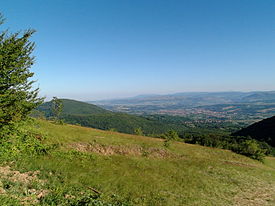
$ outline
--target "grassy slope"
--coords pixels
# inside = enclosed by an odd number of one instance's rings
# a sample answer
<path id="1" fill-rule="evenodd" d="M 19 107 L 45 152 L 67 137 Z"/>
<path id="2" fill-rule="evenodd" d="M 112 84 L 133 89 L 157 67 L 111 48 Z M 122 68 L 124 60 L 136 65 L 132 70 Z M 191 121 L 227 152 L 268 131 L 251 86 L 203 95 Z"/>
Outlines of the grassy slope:
<path id="1" fill-rule="evenodd" d="M 53 143 L 61 143 L 63 153 L 71 149 L 83 151 L 87 150 L 91 155 L 87 156 L 76 153 L 70 153 L 70 155 L 54 154 L 47 156 L 25 159 L 16 163 L 15 167 L 23 171 L 36 170 L 41 170 L 40 178 L 47 179 L 48 184 L 53 185 L 60 190 L 75 186 L 85 189 L 91 187 L 101 192 L 104 199 L 109 200 L 112 194 L 116 194 L 118 198 L 136 205 L 244 205 L 275 205 L 275 159 L 268 158 L 264 164 L 233 153 L 229 151 L 181 143 L 173 143 L 168 149 L 163 147 L 163 142 L 159 139 L 129 135 L 69 125 L 57 125 L 44 121 L 40 121 L 36 128 L 47 135 L 47 141 Z"/>

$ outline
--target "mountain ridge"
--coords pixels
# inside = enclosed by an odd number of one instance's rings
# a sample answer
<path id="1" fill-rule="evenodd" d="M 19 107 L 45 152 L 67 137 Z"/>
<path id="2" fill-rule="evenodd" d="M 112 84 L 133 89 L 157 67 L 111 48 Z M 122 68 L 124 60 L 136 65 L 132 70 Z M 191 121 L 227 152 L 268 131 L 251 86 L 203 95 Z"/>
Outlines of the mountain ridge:
<path id="1" fill-rule="evenodd" d="M 169 94 L 156 94 L 140 95 L 132 97 L 127 98 L 123 98 L 104 100 L 90 101 L 86 101 L 86 102 L 99 104 L 114 103 L 124 103 L 122 102 L 128 103 L 132 101 L 138 101 L 136 102 L 158 99 L 173 99 L 181 97 L 187 98 L 208 97 L 222 97 L 230 100 L 233 102 L 238 103 L 243 101 L 242 98 L 251 98 L 249 99 L 253 98 L 253 95 L 257 96 L 264 96 L 268 97 L 268 94 L 272 100 L 275 100 L 275 91 L 257 91 L 245 92 L 233 91 L 229 91 L 227 92 L 181 92 Z M 223 102 L 218 102 L 221 103 L 225 103 Z"/>

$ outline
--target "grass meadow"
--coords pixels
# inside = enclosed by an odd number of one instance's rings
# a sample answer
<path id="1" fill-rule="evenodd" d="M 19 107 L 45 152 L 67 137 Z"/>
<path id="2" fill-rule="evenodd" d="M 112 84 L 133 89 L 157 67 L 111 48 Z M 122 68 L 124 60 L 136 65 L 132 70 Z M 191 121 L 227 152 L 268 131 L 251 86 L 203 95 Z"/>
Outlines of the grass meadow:
<path id="1" fill-rule="evenodd" d="M 196 206 L 219 205 L 223 206 L 228 205 L 275 205 L 275 158 L 267 157 L 263 163 L 248 158 L 234 153 L 230 151 L 176 142 L 172 142 L 169 147 L 165 147 L 162 139 L 152 138 L 104 131 L 72 125 L 59 125 L 39 119 L 32 127 L 45 136 L 45 143 L 57 146 L 51 152 L 45 155 L 25 155 L 12 162 L 2 161 L 2 169 L 9 166 L 11 170 L 16 171 L 20 174 L 28 174 L 32 171 L 38 171 L 36 181 L 22 182 L 15 181 L 7 177 L 0 179 L 4 192 L 0 193 L 0 200 L 7 205 L 21 205 L 23 199 L 29 198 L 33 201 L 26 200 L 27 204 L 40 205 L 154 205 L 161 206 L 189 205 Z M 40 198 L 36 193 L 31 195 L 30 189 L 40 192 Z M 92 202 L 88 203 L 88 198 L 93 198 Z"/>

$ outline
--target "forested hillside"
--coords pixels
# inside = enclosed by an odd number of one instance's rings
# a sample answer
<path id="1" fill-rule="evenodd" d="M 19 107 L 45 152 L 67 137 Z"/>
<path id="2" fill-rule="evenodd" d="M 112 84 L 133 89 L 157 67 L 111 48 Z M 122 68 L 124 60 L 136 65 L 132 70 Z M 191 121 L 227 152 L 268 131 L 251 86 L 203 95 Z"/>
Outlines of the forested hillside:
<path id="1" fill-rule="evenodd" d="M 275 147 L 275 116 L 273 116 L 273 117 L 265 119 L 259 122 L 253 124 L 245 128 L 244 128 L 237 132 L 233 133 L 233 135 L 238 136 L 249 136 L 260 141 L 262 141 L 266 142 L 272 146 Z"/>
<path id="2" fill-rule="evenodd" d="M 62 115 L 88 115 L 101 114 L 112 113 L 112 112 L 97 106 L 92 104 L 89 104 L 87 103 L 74 100 L 66 99 L 61 99 L 63 106 L 62 111 Z M 50 117 L 53 116 L 52 111 L 52 102 L 50 101 L 44 103 L 37 108 L 40 111 L 44 112 L 44 113 L 46 117 Z"/>
<path id="3" fill-rule="evenodd" d="M 155 119 L 132 115 L 124 113 L 112 112 L 101 108 L 92 104 L 87 103 L 74 100 L 61 99 L 63 106 L 63 110 L 61 114 L 60 118 L 64 120 L 65 122 L 73 124 L 77 124 L 88 127 L 107 130 L 113 130 L 130 134 L 134 134 L 136 129 L 140 128 L 144 134 L 161 134 L 166 132 L 171 129 L 175 130 L 179 132 L 183 131 L 187 128 L 182 124 L 170 122 L 162 122 Z M 47 118 L 53 117 L 52 110 L 52 102 L 47 102 L 39 106 L 37 110 L 43 112 Z"/>

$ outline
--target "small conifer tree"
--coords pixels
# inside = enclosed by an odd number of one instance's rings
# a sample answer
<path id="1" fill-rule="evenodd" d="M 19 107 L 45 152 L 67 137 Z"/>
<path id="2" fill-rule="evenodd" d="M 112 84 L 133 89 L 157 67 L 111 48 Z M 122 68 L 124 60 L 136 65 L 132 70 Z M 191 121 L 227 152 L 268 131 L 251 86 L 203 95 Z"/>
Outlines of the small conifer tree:
<path id="1" fill-rule="evenodd" d="M 2 30 L 0 33 L 0 132 L 3 127 L 12 125 L 17 122 L 24 120 L 33 109 L 43 102 L 43 98 L 38 98 L 38 89 L 32 89 L 33 81 L 29 79 L 35 74 L 28 69 L 34 64 L 34 58 L 32 55 L 35 45 L 30 39 L 34 32 L 34 30 L 29 30 L 22 32 L 11 33 L 7 30 Z M 0 13 L 0 27 L 3 25 L 4 21 L 3 17 Z"/>
<path id="2" fill-rule="evenodd" d="M 59 120 L 60 120 L 60 116 L 62 112 L 63 108 L 63 105 L 62 100 L 58 99 L 57 97 L 53 97 L 52 102 L 51 100 L 52 104 L 52 112 L 53 116 L 56 121 Z"/>

